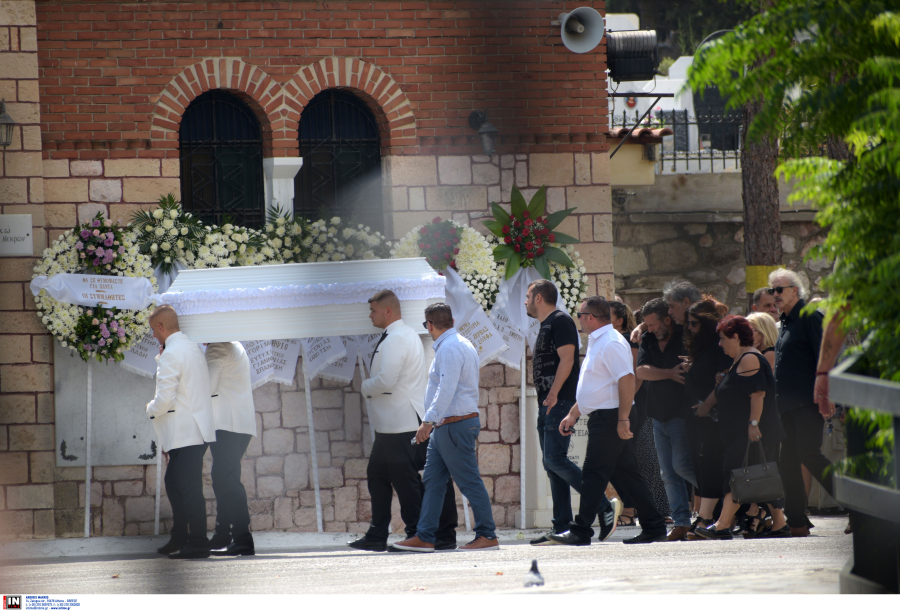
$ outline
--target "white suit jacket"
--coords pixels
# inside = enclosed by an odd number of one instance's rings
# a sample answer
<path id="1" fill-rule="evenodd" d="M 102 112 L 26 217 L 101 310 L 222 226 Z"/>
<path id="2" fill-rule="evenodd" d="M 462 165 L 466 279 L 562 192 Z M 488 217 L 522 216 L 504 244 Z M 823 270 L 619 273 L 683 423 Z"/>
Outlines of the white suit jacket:
<path id="1" fill-rule="evenodd" d="M 206 362 L 208 367 L 214 417 L 216 430 L 222 430 L 255 436 L 257 432 L 255 413 L 251 385 L 251 367 L 249 358 L 242 344 L 238 342 L 209 343 L 206 352 Z"/>
<path id="2" fill-rule="evenodd" d="M 157 365 L 156 394 L 146 409 L 164 451 L 215 441 L 215 428 L 206 360 L 200 347 L 179 331 L 167 338 L 164 352 L 156 357 Z"/>
<path id="3" fill-rule="evenodd" d="M 371 367 L 372 377 L 362 382 L 362 393 L 369 398 L 369 417 L 377 433 L 400 433 L 418 430 L 420 418 L 424 417 L 424 400 L 428 371 L 422 340 L 412 328 L 399 320 L 386 327 L 387 335 L 375 352 Z"/>

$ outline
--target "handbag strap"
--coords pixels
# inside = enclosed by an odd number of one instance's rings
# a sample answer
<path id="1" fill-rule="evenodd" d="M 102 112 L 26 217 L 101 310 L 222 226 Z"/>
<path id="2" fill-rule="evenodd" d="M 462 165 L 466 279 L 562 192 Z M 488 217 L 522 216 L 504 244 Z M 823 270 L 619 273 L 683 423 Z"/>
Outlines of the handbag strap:
<path id="1" fill-rule="evenodd" d="M 752 442 L 748 440 L 743 463 L 743 469 L 746 470 L 749 465 L 749 452 L 751 443 L 757 443 L 760 454 L 762 458 L 762 464 L 765 469 L 767 461 L 764 451 L 762 441 Z"/>

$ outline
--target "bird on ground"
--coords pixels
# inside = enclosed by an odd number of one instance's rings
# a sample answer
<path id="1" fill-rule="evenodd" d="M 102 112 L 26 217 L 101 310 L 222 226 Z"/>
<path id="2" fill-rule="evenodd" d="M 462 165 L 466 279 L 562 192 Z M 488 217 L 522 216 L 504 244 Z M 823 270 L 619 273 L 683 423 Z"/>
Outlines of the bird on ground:
<path id="1" fill-rule="evenodd" d="M 540 586 L 544 586 L 544 580 L 538 569 L 537 561 L 535 558 L 532 562 L 530 570 L 526 576 L 524 584 L 525 587 Z"/>

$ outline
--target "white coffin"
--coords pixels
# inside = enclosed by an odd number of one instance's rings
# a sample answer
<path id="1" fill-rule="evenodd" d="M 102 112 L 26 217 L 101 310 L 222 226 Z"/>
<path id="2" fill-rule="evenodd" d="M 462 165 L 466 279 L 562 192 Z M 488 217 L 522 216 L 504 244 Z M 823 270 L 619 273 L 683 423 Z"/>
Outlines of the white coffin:
<path id="1" fill-rule="evenodd" d="M 423 335 L 424 310 L 428 305 L 443 301 L 446 280 L 435 272 L 424 258 L 291 264 L 182 271 L 162 298 L 162 302 L 173 306 L 178 313 L 181 330 L 193 341 L 198 343 L 368 334 L 380 331 L 371 324 L 367 300 L 379 290 L 391 289 L 401 298 L 403 321 Z"/>

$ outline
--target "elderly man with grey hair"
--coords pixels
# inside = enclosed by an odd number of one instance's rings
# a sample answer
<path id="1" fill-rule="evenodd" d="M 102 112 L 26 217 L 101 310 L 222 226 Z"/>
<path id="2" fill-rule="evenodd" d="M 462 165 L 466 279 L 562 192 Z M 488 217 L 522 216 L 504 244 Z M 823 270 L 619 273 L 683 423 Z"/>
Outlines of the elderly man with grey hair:
<path id="1" fill-rule="evenodd" d="M 690 282 L 676 279 L 665 284 L 663 288 L 663 298 L 668 305 L 668 313 L 675 325 L 686 325 L 687 311 L 691 305 L 700 301 L 702 297 L 698 288 Z M 632 332 L 630 339 L 631 343 L 639 344 L 643 334 L 647 332 L 647 325 L 642 322 Z"/>
<path id="2" fill-rule="evenodd" d="M 813 401 L 813 390 L 818 372 L 817 367 L 822 339 L 823 315 L 818 310 L 808 314 L 803 312 L 808 291 L 799 274 L 781 267 L 769 275 L 769 291 L 781 313 L 781 328 L 775 348 L 775 374 L 777 403 L 785 433 L 780 456 L 780 466 L 785 493 L 785 512 L 792 536 L 808 536 L 811 524 L 806 516 L 807 496 L 801 469 L 803 464 L 829 494 L 833 494 L 831 463 L 821 452 L 823 437 L 823 422 L 817 406 Z"/>

